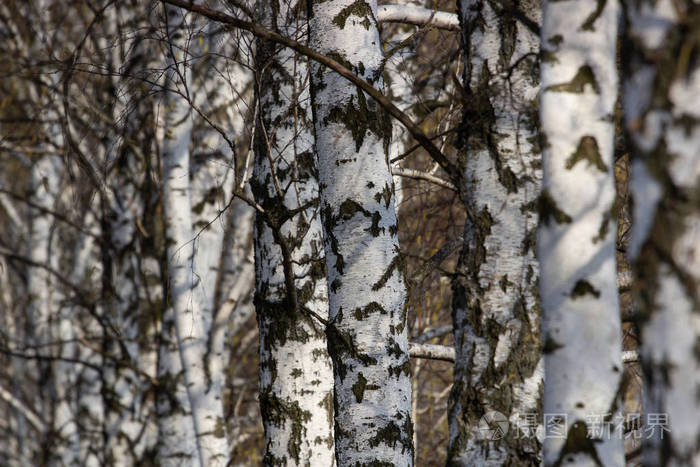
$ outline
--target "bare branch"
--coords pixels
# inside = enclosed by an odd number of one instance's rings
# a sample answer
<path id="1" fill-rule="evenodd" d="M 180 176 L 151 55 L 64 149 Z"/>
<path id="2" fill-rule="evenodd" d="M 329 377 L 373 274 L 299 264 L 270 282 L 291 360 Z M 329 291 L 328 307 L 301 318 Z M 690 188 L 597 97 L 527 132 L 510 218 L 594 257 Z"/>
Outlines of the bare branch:
<path id="1" fill-rule="evenodd" d="M 441 29 L 453 31 L 460 30 L 459 20 L 457 14 L 447 12 L 439 11 L 412 5 L 382 5 L 378 7 L 377 16 L 377 20 L 380 22 L 413 24 L 419 26 L 432 26 Z"/>
<path id="2" fill-rule="evenodd" d="M 617 278 L 617 286 L 620 292 L 630 290 L 633 282 L 633 276 L 630 271 L 627 271 L 618 273 Z"/>
<path id="3" fill-rule="evenodd" d="M 429 137 L 405 113 L 400 110 L 385 96 L 366 81 L 356 75 L 349 69 L 340 63 L 302 44 L 263 27 L 258 24 L 242 20 L 223 13 L 186 0 L 161 0 L 161 2 L 177 6 L 202 15 L 212 20 L 227 24 L 250 32 L 258 37 L 284 45 L 298 52 L 331 69 L 364 91 L 392 116 L 397 119 L 426 150 L 433 159 L 443 168 L 456 184 L 460 186 L 461 173 L 445 156 L 435 145 Z"/>
<path id="4" fill-rule="evenodd" d="M 430 344 L 409 343 L 409 355 L 413 358 L 417 358 L 437 360 L 451 362 L 455 362 L 455 351 L 454 347 Z"/>
<path id="5" fill-rule="evenodd" d="M 6 401 L 10 405 L 20 412 L 39 432 L 44 432 L 46 425 L 39 417 L 36 413 L 27 406 L 20 400 L 4 387 L 0 386 L 0 398 Z"/>
<path id="6" fill-rule="evenodd" d="M 640 358 L 638 352 L 635 350 L 628 350 L 622 352 L 622 361 L 626 364 L 639 362 Z"/>
<path id="7" fill-rule="evenodd" d="M 424 180 L 449 189 L 458 192 L 458 188 L 452 183 L 448 181 L 436 176 L 429 173 L 409 168 L 393 167 L 392 172 L 393 174 L 408 178 Z"/>
<path id="8" fill-rule="evenodd" d="M 428 359 L 452 362 L 455 362 L 455 351 L 454 347 L 441 345 L 427 344 L 413 342 L 409 344 L 409 353 L 410 357 L 415 358 Z M 626 364 L 640 362 L 639 353 L 635 350 L 622 351 L 622 361 Z"/>

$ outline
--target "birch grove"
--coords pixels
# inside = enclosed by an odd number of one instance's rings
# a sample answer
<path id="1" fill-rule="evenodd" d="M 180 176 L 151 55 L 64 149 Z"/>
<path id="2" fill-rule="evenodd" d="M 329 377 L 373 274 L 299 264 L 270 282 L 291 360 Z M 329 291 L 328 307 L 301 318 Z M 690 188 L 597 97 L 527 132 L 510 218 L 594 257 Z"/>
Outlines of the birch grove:
<path id="1" fill-rule="evenodd" d="M 700 465 L 698 333 L 699 129 L 698 6 L 691 1 L 496 0 L 128 1 L 33 0 L 0 2 L 0 327 L 0 466 L 162 466 L 552 465 Z"/>

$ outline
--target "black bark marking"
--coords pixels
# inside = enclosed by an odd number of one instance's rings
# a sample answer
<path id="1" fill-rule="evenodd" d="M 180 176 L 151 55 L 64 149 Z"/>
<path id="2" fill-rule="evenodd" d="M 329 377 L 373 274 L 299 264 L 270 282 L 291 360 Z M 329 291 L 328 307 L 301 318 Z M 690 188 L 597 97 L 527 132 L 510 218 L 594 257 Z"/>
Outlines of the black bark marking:
<path id="1" fill-rule="evenodd" d="M 367 380 L 361 372 L 359 372 L 357 380 L 352 386 L 352 391 L 356 398 L 357 403 L 362 403 L 364 396 L 364 392 L 367 390 L 376 390 L 381 388 L 377 385 L 371 384 L 367 384 L 368 382 Z"/>
<path id="2" fill-rule="evenodd" d="M 391 123 L 386 113 L 380 109 L 374 101 L 368 101 L 365 96 L 363 91 L 358 88 L 356 95 L 350 97 L 345 105 L 334 107 L 323 120 L 323 124 L 336 123 L 343 125 L 350 130 L 352 137 L 355 142 L 355 149 L 359 152 L 364 140 L 366 134 L 369 130 L 386 143 L 391 133 Z"/>
<path id="3" fill-rule="evenodd" d="M 538 201 L 539 213 L 542 224 L 546 225 L 550 225 L 550 222 L 553 218 L 557 224 L 572 223 L 572 218 L 558 207 L 555 201 L 547 189 L 543 189 Z"/>
<path id="4" fill-rule="evenodd" d="M 592 284 L 587 281 L 582 279 L 577 281 L 574 286 L 570 294 L 571 299 L 576 299 L 584 296 L 589 294 L 594 296 L 596 298 L 600 298 L 600 291 L 594 288 Z"/>
<path id="5" fill-rule="evenodd" d="M 377 291 L 384 287 L 392 275 L 395 269 L 399 267 L 399 271 L 401 271 L 403 267 L 403 261 L 400 255 L 396 254 L 387 268 L 380 278 L 372 287 L 372 291 Z"/>
<path id="6" fill-rule="evenodd" d="M 576 93 L 580 94 L 585 92 L 586 85 L 589 85 L 596 94 L 600 94 L 600 88 L 592 68 L 588 65 L 582 65 L 579 69 L 574 77 L 570 82 L 552 85 L 548 86 L 544 91 L 559 92 L 563 92 Z"/>
<path id="7" fill-rule="evenodd" d="M 543 354 L 549 354 L 554 352 L 559 349 L 565 347 L 557 342 L 556 342 L 552 336 L 548 335 L 547 334 L 542 350 Z"/>
<path id="8" fill-rule="evenodd" d="M 602 159 L 597 142 L 594 136 L 588 135 L 584 135 L 580 140 L 576 150 L 566 161 L 566 168 L 569 169 L 573 168 L 578 162 L 584 160 L 588 162 L 588 166 L 594 166 L 603 173 L 607 173 L 608 168 Z"/>
<path id="9" fill-rule="evenodd" d="M 583 23 L 580 28 L 581 31 L 595 31 L 594 24 L 599 17 L 602 13 L 606 5 L 606 0 L 597 0 L 596 7 L 595 11 L 590 14 Z"/>
<path id="10" fill-rule="evenodd" d="M 352 15 L 362 18 L 360 22 L 366 30 L 370 30 L 371 23 L 370 18 L 373 18 L 373 13 L 371 7 L 363 0 L 358 0 L 344 8 L 334 17 L 332 22 L 337 25 L 340 29 L 344 29 L 347 19 Z"/>
<path id="11" fill-rule="evenodd" d="M 573 424 L 569 430 L 565 444 L 558 459 L 553 465 L 553 467 L 558 467 L 567 463 L 570 460 L 565 456 L 581 453 L 587 454 L 596 465 L 602 467 L 602 463 L 595 448 L 595 443 L 600 443 L 600 440 L 589 437 L 586 423 L 582 421 L 578 421 Z"/>

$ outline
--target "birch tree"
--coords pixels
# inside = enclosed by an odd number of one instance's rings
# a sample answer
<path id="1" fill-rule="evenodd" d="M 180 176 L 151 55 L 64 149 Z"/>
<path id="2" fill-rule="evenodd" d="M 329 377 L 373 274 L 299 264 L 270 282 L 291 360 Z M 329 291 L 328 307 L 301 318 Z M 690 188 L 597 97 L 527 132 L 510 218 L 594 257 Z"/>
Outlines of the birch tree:
<path id="1" fill-rule="evenodd" d="M 540 340 L 539 304 L 537 286 L 539 268 L 535 256 L 535 242 L 537 223 L 536 202 L 541 184 L 541 159 L 538 138 L 537 98 L 539 81 L 538 64 L 539 38 L 528 27 L 511 16 L 499 12 L 500 4 L 489 1 L 464 0 L 459 3 L 465 64 L 463 81 L 467 100 L 463 118 L 462 149 L 467 217 L 465 240 L 453 286 L 453 310 L 456 356 L 449 414 L 450 434 L 448 461 L 451 465 L 471 465 L 538 464 L 541 446 L 533 420 L 540 420 L 543 374 Z M 510 429 L 501 436 L 492 436 L 483 422 L 496 411 L 510 422 Z M 526 1 L 515 4 L 534 23 L 540 23 L 539 3 Z"/>
<path id="2" fill-rule="evenodd" d="M 700 63 L 695 52 L 700 8 L 692 2 L 642 1 L 629 4 L 627 10 L 628 28 L 624 50 L 627 77 L 624 94 L 625 124 L 634 147 L 631 186 L 633 198 L 633 230 L 628 253 L 633 258 L 639 296 L 642 364 L 645 378 L 644 410 L 649 434 L 643 445 L 644 465 L 700 465 L 700 405 L 696 390 L 700 383 L 700 366 L 698 351 L 700 332 L 700 256 L 697 250 L 700 240 L 700 116 L 697 105 L 700 94 Z M 653 417 L 661 417 L 658 424 L 654 426 Z"/>
<path id="3" fill-rule="evenodd" d="M 615 0 L 603 1 L 544 1 L 541 37 L 541 84 L 540 115 L 543 137 L 543 190 L 539 201 L 540 219 L 538 254 L 540 265 L 540 290 L 542 303 L 546 384 L 544 392 L 545 434 L 543 457 L 545 466 L 561 464 L 619 466 L 624 464 L 622 436 L 600 428 L 602 422 L 618 416 L 622 370 L 621 351 L 621 328 L 616 281 L 615 247 L 616 223 L 612 209 L 615 192 L 613 174 L 614 107 L 617 95 L 617 77 L 615 60 L 619 6 Z M 562 430 L 566 436 L 551 436 Z"/>
<path id="4" fill-rule="evenodd" d="M 106 314 L 110 326 L 103 331 L 102 349 L 110 358 L 106 358 L 102 371 L 106 434 L 104 460 L 116 466 L 143 462 L 143 457 L 156 448 L 157 436 L 155 397 L 149 380 L 144 375 L 156 379 L 159 341 L 156 337 L 159 319 L 165 307 L 163 288 L 166 272 L 162 266 L 165 260 L 161 197 L 156 183 L 158 170 L 156 158 L 152 156 L 155 149 L 154 115 L 149 72 L 157 63 L 156 50 L 143 32 L 150 23 L 147 12 L 139 8 L 116 8 L 107 12 L 107 19 L 115 41 L 120 33 L 131 39 L 118 42 L 121 46 L 110 48 L 109 36 L 100 46 L 109 53 L 106 60 L 110 71 L 124 69 L 123 74 L 110 78 L 114 93 L 107 96 L 106 112 L 111 111 L 113 121 L 120 122 L 107 146 L 105 165 L 112 168 L 107 174 L 105 196 L 101 201 L 103 295 L 105 299 L 101 312 Z"/>
<path id="5" fill-rule="evenodd" d="M 251 94 L 252 73 L 238 64 L 238 55 L 245 45 L 239 36 L 237 41 L 231 41 L 230 34 L 221 30 L 217 23 L 197 21 L 200 26 L 194 33 L 191 50 L 196 59 L 192 62 L 194 98 L 191 105 L 196 108 L 193 125 L 190 176 L 192 227 L 194 252 L 192 265 L 197 281 L 195 292 L 198 296 L 202 314 L 207 320 L 205 370 L 215 383 L 211 390 L 220 393 L 223 402 L 225 372 L 229 356 L 226 347 L 231 316 L 234 308 L 222 306 L 222 298 L 231 292 L 222 285 L 227 258 L 232 257 L 238 266 L 246 257 L 238 257 L 231 244 L 226 249 L 225 238 L 242 236 L 244 241 L 249 239 L 249 226 L 231 223 L 233 212 L 241 207 L 232 206 L 236 173 L 234 156 L 247 112 L 241 104 L 242 96 Z M 252 288 L 253 273 L 249 271 L 247 285 Z M 228 449 L 236 447 L 227 443 Z M 216 429 L 224 431 L 224 425 Z"/>
<path id="6" fill-rule="evenodd" d="M 318 175 L 310 104 L 308 61 L 294 52 L 267 41 L 257 41 L 256 61 L 258 73 L 258 116 L 256 120 L 255 167 L 251 184 L 256 201 L 265 212 L 257 214 L 255 225 L 256 285 L 256 307 L 260 336 L 260 401 L 266 441 L 264 463 L 268 465 L 335 465 L 333 426 L 333 370 L 327 347 L 324 325 L 315 318 L 328 319 L 328 297 L 323 247 L 323 236 L 318 197 Z M 291 2 L 283 0 L 274 4 L 258 2 L 262 23 L 283 35 L 301 41 L 307 40 L 306 18 Z"/>
<path id="7" fill-rule="evenodd" d="M 46 441 L 52 448 L 45 461 L 49 465 L 71 464 L 78 461 L 80 455 L 79 432 L 74 412 L 75 406 L 66 390 L 73 382 L 74 368 L 59 359 L 66 356 L 62 342 L 70 343 L 72 339 L 71 325 L 60 319 L 62 292 L 59 282 L 52 271 L 57 271 L 61 248 L 58 236 L 58 230 L 52 215 L 45 211 L 54 211 L 59 204 L 60 162 L 53 156 L 42 156 L 33 164 L 31 172 L 32 191 L 35 195 L 34 202 L 39 211 L 34 213 L 28 247 L 29 256 L 36 270 L 29 274 L 30 310 L 33 327 L 33 346 L 38 358 L 37 362 L 42 379 L 40 383 L 42 395 L 42 416 L 51 422 Z M 45 131 L 57 130 L 56 126 L 46 127 Z"/>
<path id="8" fill-rule="evenodd" d="M 410 369 L 406 325 L 406 288 L 402 274 L 402 261 L 398 248 L 393 186 L 387 154 L 391 128 L 387 115 L 362 91 L 328 69 L 313 65 L 311 76 L 314 121 L 319 161 L 321 208 L 323 217 L 330 304 L 328 327 L 328 345 L 334 365 L 336 458 L 339 465 L 374 464 L 405 466 L 413 464 Z M 310 2 L 310 47 L 323 54 L 335 58 L 378 89 L 382 88 L 381 74 L 383 63 L 380 40 L 376 26 L 376 1 L 331 0 Z"/>
<path id="9" fill-rule="evenodd" d="M 199 291 L 195 290 L 198 282 L 193 269 L 194 250 L 191 206 L 189 149 L 192 127 L 192 119 L 190 103 L 191 75 L 188 22 L 183 10 L 166 5 L 169 77 L 164 97 L 165 117 L 165 132 L 163 144 L 163 197 L 168 264 L 169 294 L 172 300 L 173 320 L 184 383 L 196 438 L 197 458 L 201 466 L 226 465 L 229 456 L 223 423 L 223 406 L 221 398 L 221 374 L 209 374 L 207 366 L 207 338 L 211 323 L 211 315 L 207 316 Z"/>

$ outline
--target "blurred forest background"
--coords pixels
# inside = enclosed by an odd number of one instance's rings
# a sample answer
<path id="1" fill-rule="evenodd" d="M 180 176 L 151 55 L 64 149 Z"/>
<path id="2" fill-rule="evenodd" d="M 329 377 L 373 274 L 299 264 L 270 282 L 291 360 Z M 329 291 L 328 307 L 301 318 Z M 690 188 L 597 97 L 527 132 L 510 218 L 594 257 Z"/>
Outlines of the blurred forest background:
<path id="1" fill-rule="evenodd" d="M 254 303 L 253 208 L 248 204 L 256 110 L 255 38 L 249 33 L 192 15 L 187 33 L 192 79 L 188 89 L 168 81 L 170 45 L 160 2 L 83 0 L 5 0 L 0 9 L 0 310 L 0 465 L 46 465 L 70 458 L 66 452 L 78 452 L 78 465 L 99 464 L 111 455 L 128 455 L 134 464 L 147 465 L 155 456 L 159 407 L 176 397 L 178 384 L 163 373 L 159 359 L 174 344 L 169 315 L 168 243 L 164 231 L 162 153 L 168 92 L 183 96 L 193 108 L 190 167 L 193 268 L 202 285 L 205 308 L 210 311 L 208 349 L 220 342 L 225 429 L 231 452 L 231 465 L 260 465 L 265 442 L 259 404 L 259 342 Z M 409 295 L 408 331 L 411 342 L 452 346 L 452 289 L 465 225 L 465 212 L 456 189 L 422 147 L 396 124 L 390 152 L 394 165 L 401 254 L 405 261 Z M 450 161 L 458 161 L 465 92 L 461 80 L 464 61 L 458 30 L 388 22 L 378 24 L 388 60 L 384 73 L 386 94 L 424 130 Z M 416 465 L 445 465 L 449 432 L 447 415 L 453 365 L 450 361 L 416 358 L 411 360 Z M 615 151 L 616 211 L 618 218 L 617 251 L 625 350 L 637 348 L 637 330 L 628 318 L 634 315 L 625 256 L 629 225 L 628 189 L 629 153 L 618 122 Z M 624 410 L 640 413 L 640 369 L 635 361 L 625 364 Z M 239 3 L 222 0 L 209 5 L 236 17 L 243 16 Z M 455 13 L 455 1 L 438 0 L 425 6 Z M 630 465 L 638 458 L 638 444 L 627 442 Z"/>

